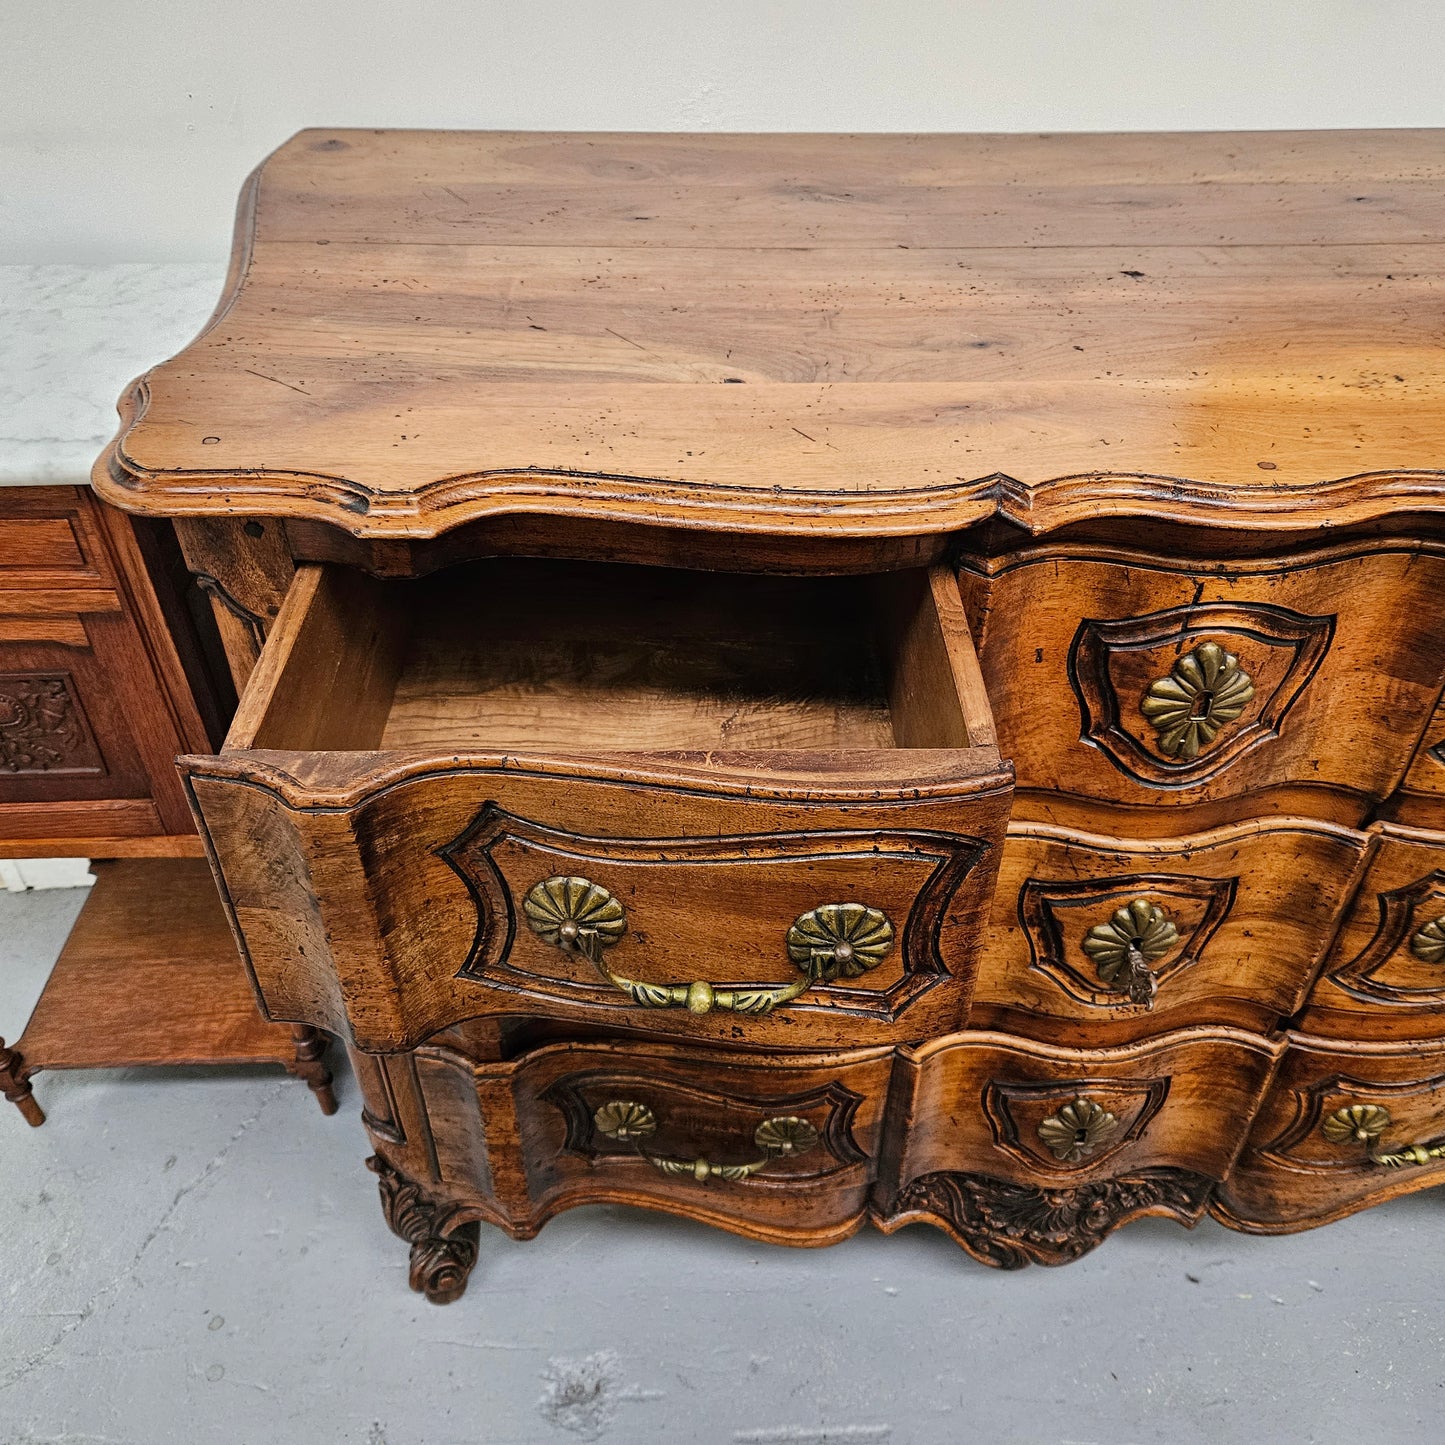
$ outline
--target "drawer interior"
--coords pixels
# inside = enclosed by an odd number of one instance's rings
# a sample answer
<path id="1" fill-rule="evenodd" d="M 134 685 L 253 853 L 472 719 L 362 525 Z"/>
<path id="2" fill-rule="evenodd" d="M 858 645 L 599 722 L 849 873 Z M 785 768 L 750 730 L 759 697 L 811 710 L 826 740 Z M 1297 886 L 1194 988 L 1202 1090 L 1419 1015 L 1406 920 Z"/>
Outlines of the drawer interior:
<path id="1" fill-rule="evenodd" d="M 228 736 L 226 749 L 337 750 L 830 752 L 910 748 L 979 750 L 996 763 L 993 726 L 955 581 L 943 567 L 864 577 L 779 577 L 719 574 L 604 563 L 505 559 L 465 564 L 420 580 L 384 580 L 332 564 L 301 566 Z"/>

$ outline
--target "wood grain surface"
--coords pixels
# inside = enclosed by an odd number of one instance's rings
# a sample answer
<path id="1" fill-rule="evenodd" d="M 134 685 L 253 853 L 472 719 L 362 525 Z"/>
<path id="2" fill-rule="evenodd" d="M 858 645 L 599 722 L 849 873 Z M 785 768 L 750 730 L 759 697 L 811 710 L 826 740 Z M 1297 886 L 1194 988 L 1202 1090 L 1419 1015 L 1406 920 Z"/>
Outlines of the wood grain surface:
<path id="1" fill-rule="evenodd" d="M 999 513 L 1035 531 L 1110 512 L 1299 530 L 1396 511 L 1440 508 L 1439 238 L 1445 218 L 1438 139 L 1429 132 L 1117 136 L 694 136 L 303 131 L 259 169 L 242 200 L 232 283 L 209 330 L 174 361 L 149 372 L 125 401 L 122 434 L 95 471 L 96 488 L 123 507 L 170 516 L 252 515 L 323 520 L 362 537 L 423 539 L 479 517 L 548 514 L 791 539 L 794 566 L 845 538 L 940 535 Z"/>

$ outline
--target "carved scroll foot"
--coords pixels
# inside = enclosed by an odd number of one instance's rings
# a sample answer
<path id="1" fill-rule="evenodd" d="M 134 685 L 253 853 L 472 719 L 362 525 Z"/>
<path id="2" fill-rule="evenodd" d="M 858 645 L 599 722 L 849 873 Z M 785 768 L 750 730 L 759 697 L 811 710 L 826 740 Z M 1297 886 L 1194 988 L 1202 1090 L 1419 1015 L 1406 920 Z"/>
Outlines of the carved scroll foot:
<path id="1" fill-rule="evenodd" d="M 0 1088 L 6 1100 L 14 1104 L 28 1124 L 36 1128 L 45 1123 L 46 1117 L 38 1101 L 34 1096 L 29 1080 L 30 1072 L 19 1053 L 4 1046 L 4 1040 L 0 1037 Z"/>
<path id="2" fill-rule="evenodd" d="M 1164 1215 L 1192 1228 L 1202 1215 L 1214 1186 L 1210 1178 L 1182 1169 L 1158 1168 L 1105 1180 L 1046 1189 L 975 1174 L 937 1172 L 914 1179 L 898 1195 L 891 1213 L 875 1222 L 888 1234 L 910 1222 L 928 1222 L 942 1229 L 973 1257 L 992 1267 L 1015 1270 L 1031 1263 L 1058 1265 L 1078 1259 L 1102 1243 L 1109 1233 L 1128 1221 L 1144 1215 Z"/>
<path id="3" fill-rule="evenodd" d="M 375 1155 L 366 1164 L 377 1175 L 385 1220 L 393 1232 L 411 1245 L 409 1286 L 435 1304 L 448 1304 L 464 1295 L 478 1253 L 479 1225 L 475 1222 L 448 1225 L 447 1209 L 430 1198 L 422 1188 Z"/>
<path id="4" fill-rule="evenodd" d="M 338 1103 L 333 1088 L 333 1076 L 326 1061 L 327 1037 L 313 1026 L 297 1024 L 291 1028 L 295 1046 L 295 1061 L 289 1070 L 295 1075 L 304 1079 L 314 1095 L 324 1115 L 331 1116 L 338 1112 Z"/>

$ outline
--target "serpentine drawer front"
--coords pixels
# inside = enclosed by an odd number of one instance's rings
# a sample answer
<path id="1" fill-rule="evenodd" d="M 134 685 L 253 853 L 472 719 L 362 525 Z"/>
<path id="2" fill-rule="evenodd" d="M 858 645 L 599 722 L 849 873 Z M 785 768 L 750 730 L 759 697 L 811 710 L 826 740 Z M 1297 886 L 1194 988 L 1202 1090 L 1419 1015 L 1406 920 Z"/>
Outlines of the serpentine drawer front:
<path id="1" fill-rule="evenodd" d="M 1117 1223 L 1139 1214 L 1164 1214 L 1190 1225 L 1201 1216 L 1215 1182 L 1225 1177 L 1244 1140 L 1242 1124 L 1256 1109 L 1284 1045 L 1244 1031 L 1194 1028 L 1125 1048 L 1078 1050 L 1028 1044 L 1004 1034 L 979 1032 L 899 1051 L 895 1116 L 909 1120 L 896 1169 L 888 1173 L 897 1191 L 879 1207 L 878 1222 L 887 1232 L 920 1219 L 941 1226 L 982 1262 L 1004 1267 L 1066 1261 L 1095 1246 Z"/>
<path id="2" fill-rule="evenodd" d="M 1262 1233 L 1287 1233 L 1327 1223 L 1367 1205 L 1445 1180 L 1445 1044 L 1334 1042 L 1291 1033 L 1289 1047 L 1232 1176 L 1220 1190 L 1213 1212 L 1229 1226 Z"/>
<path id="3" fill-rule="evenodd" d="M 1440 1038 L 1445 1032 L 1445 832 L 1382 822 L 1371 829 L 1377 847 L 1347 916 L 1330 950 L 1299 1021 L 1301 1032 L 1338 1039 Z"/>
<path id="4" fill-rule="evenodd" d="M 875 1176 L 893 1055 L 889 1048 L 811 1055 L 792 1063 L 726 1052 L 685 1050 L 663 1044 L 569 1043 L 541 1047 L 509 1063 L 477 1063 L 455 1049 L 425 1045 L 410 1060 L 384 1059 L 373 1063 L 398 1075 L 385 1098 L 412 1098 L 417 1133 L 372 1125 L 379 1154 L 411 1177 L 433 1176 L 433 1193 L 447 1200 L 454 1218 L 486 1218 L 519 1238 L 531 1237 L 553 1213 L 585 1202 L 639 1203 L 778 1242 L 826 1243 L 852 1233 L 865 1219 L 869 1191 Z M 369 1060 L 362 1077 L 375 1077 Z"/>
<path id="5" fill-rule="evenodd" d="M 946 568 L 867 579 L 729 578 L 615 566 L 537 562 L 476 564 L 413 583 L 382 582 L 343 568 L 301 568 L 257 668 L 221 757 L 188 760 L 189 781 L 262 998 L 272 1017 L 318 1024 L 373 1052 L 407 1049 L 448 1024 L 486 1014 L 552 1015 L 756 1047 L 815 1048 L 919 1037 L 962 1026 L 1010 797 L 954 581 Z"/>
<path id="6" fill-rule="evenodd" d="M 1267 814 L 1306 814 L 1354 826 L 1399 783 L 1445 682 L 1445 547 L 1438 542 L 1374 537 L 1279 557 L 1190 560 L 1177 554 L 1184 539 L 1176 534 L 1154 552 L 1105 543 L 1045 542 L 995 559 L 966 561 L 961 577 L 1004 750 L 1019 771 L 1015 817 L 1074 824 L 1095 831 L 1164 835 Z"/>
<path id="7" fill-rule="evenodd" d="M 1184 1025 L 1229 1022 L 1266 1031 L 1300 1007 L 1365 861 L 1367 834 L 1306 819 L 1267 819 L 1177 838 L 1121 839 L 1026 822 L 1009 825 L 970 1021 L 980 1027 L 992 1021 L 1053 1043 L 1114 1044 Z"/>

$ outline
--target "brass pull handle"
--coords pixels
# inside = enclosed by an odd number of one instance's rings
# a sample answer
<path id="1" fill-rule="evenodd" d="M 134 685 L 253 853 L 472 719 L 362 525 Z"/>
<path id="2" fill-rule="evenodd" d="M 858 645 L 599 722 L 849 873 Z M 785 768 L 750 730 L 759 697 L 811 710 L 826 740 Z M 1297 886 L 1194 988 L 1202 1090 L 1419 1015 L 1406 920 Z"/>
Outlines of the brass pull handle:
<path id="1" fill-rule="evenodd" d="M 786 933 L 787 954 L 801 974 L 798 979 L 781 985 L 746 988 L 720 988 L 702 979 L 683 984 L 655 984 L 632 979 L 611 970 L 603 954 L 622 939 L 627 929 L 625 908 L 607 889 L 579 876 L 553 876 L 533 885 L 522 902 L 531 929 L 548 944 L 583 955 L 609 984 L 628 995 L 636 1005 L 649 1008 L 685 1007 L 698 1016 L 718 1009 L 760 1016 L 802 994 L 816 982 L 831 982 L 841 976 L 856 977 L 876 967 L 891 950 L 893 926 L 882 912 L 858 903 L 828 903 L 800 916 Z"/>
<path id="2" fill-rule="evenodd" d="M 1109 921 L 1092 927 L 1083 939 L 1082 949 L 1094 962 L 1101 982 L 1126 993 L 1131 1002 L 1152 1009 L 1158 983 L 1149 965 L 1161 958 L 1180 941 L 1177 928 L 1164 909 L 1144 898 L 1136 898 L 1115 912 Z"/>
<path id="3" fill-rule="evenodd" d="M 657 1125 L 655 1115 L 647 1105 L 631 1100 L 614 1100 L 600 1106 L 594 1113 L 594 1125 L 605 1137 L 633 1144 L 639 1156 L 662 1174 L 672 1177 L 689 1177 L 702 1184 L 716 1178 L 732 1182 L 747 1179 L 779 1158 L 802 1156 L 817 1146 L 819 1136 L 816 1128 L 805 1119 L 795 1116 L 778 1116 L 763 1120 L 754 1131 L 753 1142 L 763 1157 L 739 1164 L 717 1164 L 705 1158 L 684 1159 L 648 1154 L 640 1142 L 655 1133 Z"/>
<path id="4" fill-rule="evenodd" d="M 1358 1104 L 1345 1106 L 1336 1110 L 1323 1121 L 1321 1131 L 1330 1142 L 1338 1144 L 1359 1143 L 1372 1147 L 1392 1122 L 1389 1110 L 1382 1105 Z M 1387 1168 L 1422 1165 L 1445 1157 L 1445 1136 L 1392 1151 L 1381 1151 L 1370 1147 L 1369 1162 Z"/>
<path id="5" fill-rule="evenodd" d="M 1234 655 L 1213 641 L 1205 641 L 1177 660 L 1169 675 L 1151 682 L 1139 709 L 1155 730 L 1158 749 L 1168 757 L 1192 760 L 1209 745 L 1225 725 L 1238 719 L 1255 693 L 1253 681 Z"/>

